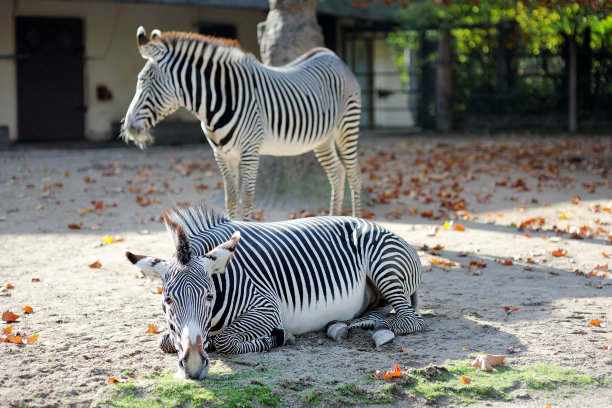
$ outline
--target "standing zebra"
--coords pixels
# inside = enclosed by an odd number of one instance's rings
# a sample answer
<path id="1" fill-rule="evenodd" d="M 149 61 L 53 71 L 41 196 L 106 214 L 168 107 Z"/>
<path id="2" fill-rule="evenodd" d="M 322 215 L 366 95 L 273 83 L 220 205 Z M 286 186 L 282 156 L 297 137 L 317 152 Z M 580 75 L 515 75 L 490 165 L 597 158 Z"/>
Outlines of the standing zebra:
<path id="1" fill-rule="evenodd" d="M 328 335 L 336 340 L 345 339 L 348 329 L 356 327 L 375 329 L 373 336 L 377 346 L 393 339 L 394 335 L 413 332 L 424 328 L 424 320 L 415 312 L 416 290 L 421 278 L 421 263 L 414 249 L 398 236 L 370 221 L 352 217 L 318 217 L 271 223 L 255 223 L 233 221 L 202 205 L 174 209 L 164 213 L 165 223 L 176 245 L 176 255 L 168 260 L 126 253 L 128 259 L 150 277 L 160 277 L 163 282 L 163 308 L 166 315 L 169 334 L 159 343 L 166 352 L 178 351 L 180 368 L 190 378 L 205 378 L 208 372 L 209 358 L 205 350 L 213 346 L 221 353 L 242 353 L 267 350 L 283 344 L 294 335 L 326 328 Z M 387 315 L 394 308 L 395 314 Z"/>
<path id="2" fill-rule="evenodd" d="M 155 124 L 180 107 L 184 107 L 196 115 L 211 146 L 223 177 L 225 188 L 225 205 L 230 217 L 235 218 L 238 206 L 239 173 L 242 175 L 241 191 L 243 219 L 250 219 L 252 210 L 260 155 L 285 156 L 299 155 L 313 150 L 328 176 L 332 189 L 330 215 L 340 215 L 347 172 L 352 199 L 352 212 L 354 216 L 361 216 L 360 202 L 361 176 L 358 161 L 358 137 L 361 108 L 359 84 L 350 70 L 331 50 L 317 47 L 284 67 L 268 67 L 259 62 L 250 54 L 243 52 L 235 41 L 209 37 L 191 33 L 153 31 L 148 39 L 143 27 L 138 27 L 137 42 L 141 55 L 148 60 L 138 77 L 136 92 L 125 117 L 122 129 L 123 138 L 143 148 L 153 141 L 149 131 Z"/>

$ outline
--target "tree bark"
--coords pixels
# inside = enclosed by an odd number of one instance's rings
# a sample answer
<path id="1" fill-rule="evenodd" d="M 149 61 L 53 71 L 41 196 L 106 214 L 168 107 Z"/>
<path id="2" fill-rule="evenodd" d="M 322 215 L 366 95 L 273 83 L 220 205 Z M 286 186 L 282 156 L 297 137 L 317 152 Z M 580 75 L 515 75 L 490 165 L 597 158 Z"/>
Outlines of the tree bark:
<path id="1" fill-rule="evenodd" d="M 304 53 L 315 47 L 324 46 L 322 31 L 316 20 L 316 6 L 317 0 L 269 0 L 270 9 L 266 21 L 258 24 L 258 38 L 262 62 L 267 65 L 276 66 L 285 65 Z"/>
<path id="2" fill-rule="evenodd" d="M 452 128 L 453 122 L 452 99 L 452 80 L 451 57 L 451 32 L 449 28 L 442 28 L 440 38 L 438 44 L 438 54 L 436 72 L 436 129 L 441 132 L 449 132 Z"/>

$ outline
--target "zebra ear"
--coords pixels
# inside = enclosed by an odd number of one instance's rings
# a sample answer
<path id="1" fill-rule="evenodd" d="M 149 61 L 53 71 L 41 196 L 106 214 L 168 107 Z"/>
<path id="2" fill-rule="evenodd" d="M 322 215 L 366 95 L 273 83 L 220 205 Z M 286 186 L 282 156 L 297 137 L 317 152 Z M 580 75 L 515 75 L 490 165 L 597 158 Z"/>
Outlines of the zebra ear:
<path id="1" fill-rule="evenodd" d="M 161 31 L 158 29 L 154 29 L 151 33 L 151 39 L 154 41 L 158 41 L 160 39 L 161 35 Z"/>
<path id="2" fill-rule="evenodd" d="M 151 38 L 147 37 L 144 27 L 140 26 L 137 31 L 137 42 L 139 50 L 143 58 L 148 59 L 157 59 L 161 57 L 165 52 L 165 47 L 164 42 L 160 41 L 161 33 L 159 30 L 153 30 Z"/>
<path id="3" fill-rule="evenodd" d="M 209 275 L 218 274 L 223 274 L 225 271 L 233 255 L 240 240 L 240 232 L 236 231 L 230 239 L 230 240 L 218 246 L 205 255 L 204 258 L 206 258 L 211 262 L 208 268 Z"/>
<path id="4" fill-rule="evenodd" d="M 126 256 L 130 262 L 140 268 L 140 269 L 148 279 L 159 279 L 164 280 L 169 267 L 166 261 L 156 258 L 148 256 L 138 255 L 132 253 L 126 250 Z"/>

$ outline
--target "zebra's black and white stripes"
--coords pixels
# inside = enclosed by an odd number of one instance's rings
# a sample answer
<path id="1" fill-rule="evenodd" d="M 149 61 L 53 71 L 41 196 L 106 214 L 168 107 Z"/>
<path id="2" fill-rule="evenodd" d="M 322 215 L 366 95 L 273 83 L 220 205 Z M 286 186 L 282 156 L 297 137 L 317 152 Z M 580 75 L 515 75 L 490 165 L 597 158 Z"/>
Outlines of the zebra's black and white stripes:
<path id="1" fill-rule="evenodd" d="M 360 88 L 355 76 L 334 53 L 324 48 L 314 49 L 284 67 L 270 67 L 262 65 L 252 55 L 242 52 L 235 42 L 188 33 L 171 32 L 162 34 L 155 29 L 149 39 L 141 26 L 137 34 L 140 52 L 148 61 L 139 75 L 136 93 L 127 112 L 122 131 L 124 138 L 142 147 L 152 142 L 149 130 L 163 118 L 180 107 L 184 107 L 192 112 L 200 119 L 204 133 L 212 147 L 224 180 L 227 212 L 232 219 L 236 216 L 238 204 L 239 174 L 242 178 L 241 189 L 243 219 L 250 219 L 260 155 L 285 156 L 298 155 L 313 150 L 328 175 L 332 189 L 330 215 L 341 214 L 345 179 L 347 175 L 352 197 L 353 216 L 361 216 L 360 202 L 361 176 L 358 161 L 358 138 L 361 109 Z"/>
<path id="2" fill-rule="evenodd" d="M 175 241 L 178 255 L 167 261 L 129 254 L 128 258 L 147 273 L 161 276 L 164 281 L 163 291 L 166 298 L 171 298 L 165 309 L 172 340 L 183 361 L 192 361 L 191 352 L 195 352 L 198 335 L 203 348 L 211 335 L 217 351 L 227 353 L 239 353 L 269 350 L 293 335 L 323 329 L 329 322 L 340 321 L 347 327 L 383 328 L 398 334 L 413 332 L 424 328 L 424 321 L 416 313 L 409 300 L 414 295 L 421 278 L 421 265 L 417 253 L 400 237 L 369 221 L 352 217 L 318 217 L 271 223 L 234 222 L 201 205 L 175 209 L 165 214 L 166 223 Z M 384 308 L 395 309 L 395 315 L 384 315 L 378 311 Z M 212 293 L 212 303 L 207 304 L 205 298 Z"/>

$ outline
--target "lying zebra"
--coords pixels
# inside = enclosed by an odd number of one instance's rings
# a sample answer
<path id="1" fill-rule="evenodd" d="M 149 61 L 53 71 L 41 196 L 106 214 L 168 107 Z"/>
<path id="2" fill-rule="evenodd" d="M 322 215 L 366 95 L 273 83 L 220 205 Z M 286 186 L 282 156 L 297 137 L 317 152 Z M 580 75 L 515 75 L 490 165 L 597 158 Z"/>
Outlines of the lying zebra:
<path id="1" fill-rule="evenodd" d="M 175 208 L 164 213 L 165 223 L 176 245 L 176 254 L 168 260 L 126 253 L 128 259 L 150 277 L 160 277 L 163 282 L 163 307 L 167 319 L 169 344 L 159 343 L 165 351 L 178 352 L 180 369 L 190 378 L 203 379 L 208 374 L 209 358 L 205 350 L 214 346 L 218 352 L 233 354 L 267 350 L 282 345 L 294 335 L 327 328 L 328 335 L 337 340 L 344 338 L 349 328 L 357 327 L 375 329 L 374 335 L 377 346 L 393 339 L 394 335 L 413 332 L 424 328 L 424 321 L 415 311 L 416 289 L 421 279 L 421 265 L 417 253 L 400 237 L 369 221 L 352 217 L 319 217 L 271 223 L 234 222 L 204 205 Z M 384 316 L 391 308 L 395 309 L 395 315 Z"/>

